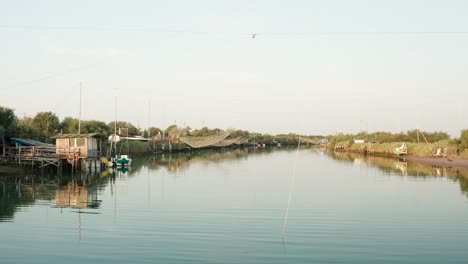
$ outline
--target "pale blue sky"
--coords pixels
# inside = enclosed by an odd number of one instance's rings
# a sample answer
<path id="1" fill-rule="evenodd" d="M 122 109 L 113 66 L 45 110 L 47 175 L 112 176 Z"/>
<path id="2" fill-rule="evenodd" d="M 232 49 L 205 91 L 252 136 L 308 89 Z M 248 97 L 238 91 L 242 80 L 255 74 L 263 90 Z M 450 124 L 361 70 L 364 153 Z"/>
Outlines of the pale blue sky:
<path id="1" fill-rule="evenodd" d="M 119 109 L 118 118 L 144 127 L 148 126 L 148 102 L 151 101 L 150 126 L 165 127 L 175 122 L 197 128 L 203 126 L 226 128 L 231 127 L 269 133 L 333 134 L 337 132 L 355 132 L 362 129 L 399 131 L 419 127 L 425 130 L 443 130 L 457 136 L 461 128 L 468 128 L 468 73 L 468 1 L 369 0 L 275 1 L 57 1 L 1 1 L 0 6 L 0 71 L 0 105 L 14 108 L 19 116 L 50 110 L 62 117 L 79 115 L 79 83 L 83 81 L 83 119 L 114 120 L 114 94 L 118 95 Z M 259 34 L 253 40 L 249 33 Z"/>

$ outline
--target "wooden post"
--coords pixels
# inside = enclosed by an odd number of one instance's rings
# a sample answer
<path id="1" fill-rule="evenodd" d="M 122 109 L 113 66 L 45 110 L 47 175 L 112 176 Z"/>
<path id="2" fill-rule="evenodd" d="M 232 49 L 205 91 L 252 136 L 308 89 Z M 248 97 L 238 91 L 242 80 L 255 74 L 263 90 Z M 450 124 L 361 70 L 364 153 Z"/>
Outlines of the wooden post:
<path id="1" fill-rule="evenodd" d="M 19 145 L 18 152 L 19 157 L 18 155 L 18 162 L 20 166 L 21 164 L 21 145 Z"/>
<path id="2" fill-rule="evenodd" d="M 2 141 L 3 155 L 4 160 L 6 156 L 6 154 L 5 141 L 3 135 L 2 137 Z"/>

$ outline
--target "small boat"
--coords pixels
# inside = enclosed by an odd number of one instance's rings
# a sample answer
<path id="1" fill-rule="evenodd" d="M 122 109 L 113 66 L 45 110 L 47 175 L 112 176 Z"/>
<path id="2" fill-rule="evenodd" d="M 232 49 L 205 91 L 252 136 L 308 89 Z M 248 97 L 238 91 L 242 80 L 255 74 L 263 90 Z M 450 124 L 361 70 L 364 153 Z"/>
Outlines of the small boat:
<path id="1" fill-rule="evenodd" d="M 118 157 L 115 161 L 116 165 L 119 166 L 119 165 L 122 166 L 129 166 L 131 165 L 132 159 L 127 155 L 120 155 L 120 157 Z"/>
<path id="2" fill-rule="evenodd" d="M 111 144 L 110 147 L 110 160 L 106 165 L 109 167 L 116 167 L 120 166 L 123 167 L 127 167 L 131 166 L 132 159 L 127 155 L 118 155 L 117 152 L 117 143 L 121 140 L 121 136 L 117 135 L 117 111 L 115 111 L 114 131 L 113 135 L 109 136 L 109 140 Z M 128 128 L 127 130 L 127 138 L 126 136 L 127 150 L 128 148 Z M 117 97 L 115 97 L 115 109 L 117 109 Z M 120 129 L 119 127 L 119 131 L 120 133 Z"/>

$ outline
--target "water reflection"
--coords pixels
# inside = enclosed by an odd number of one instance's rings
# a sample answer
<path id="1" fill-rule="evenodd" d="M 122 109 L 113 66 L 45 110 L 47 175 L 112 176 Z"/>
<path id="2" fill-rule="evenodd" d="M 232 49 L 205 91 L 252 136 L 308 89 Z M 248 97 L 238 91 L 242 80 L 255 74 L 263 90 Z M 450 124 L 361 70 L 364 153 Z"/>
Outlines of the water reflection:
<path id="1" fill-rule="evenodd" d="M 15 223 L 0 223 L 2 235 L 0 242 L 9 254 L 3 254 L 0 263 L 26 263 L 30 262 L 51 263 L 59 262 L 82 263 L 83 255 L 76 252 L 86 252 L 86 259 L 93 263 L 280 263 L 361 263 L 448 262 L 463 262 L 467 257 L 466 248 L 468 233 L 468 211 L 466 196 L 459 193 L 459 184 L 466 191 L 466 180 L 452 176 L 453 170 L 424 166 L 416 167 L 403 161 L 346 155 L 328 157 L 314 149 L 297 151 L 293 148 L 280 151 L 244 149 L 215 151 L 200 151 L 182 154 L 134 157 L 133 166 L 128 170 L 110 170 L 95 174 L 79 174 L 63 176 L 25 174 L 2 179 L 4 184 L 0 184 L 2 207 L 1 219 Z M 9 206 L 9 212 L 4 211 L 5 204 Z M 455 183 L 445 179 L 457 179 Z"/>
<path id="2" fill-rule="evenodd" d="M 94 173 L 81 173 L 69 175 L 45 174 L 16 175 L 0 177 L 0 183 L 1 187 L 0 194 L 0 221 L 9 221 L 13 219 L 15 212 L 24 207 L 29 207 L 39 203 L 52 207 L 81 209 L 88 208 L 94 209 L 99 208 L 101 202 L 98 198 L 98 192 L 109 184 L 105 173 L 92 172 Z"/>
<path id="3" fill-rule="evenodd" d="M 468 170 L 450 167 L 434 166 L 412 162 L 407 162 L 406 160 L 386 157 L 372 156 L 367 156 L 351 153 L 327 153 L 330 157 L 339 162 L 343 162 L 360 164 L 364 164 L 369 167 L 374 167 L 385 173 L 411 177 L 420 179 L 440 177 L 445 177 L 459 183 L 460 185 L 460 189 L 464 194 L 468 196 Z"/>
<path id="4" fill-rule="evenodd" d="M 215 150 L 195 151 L 188 153 L 158 155 L 135 157 L 130 168 L 107 169 L 101 172 L 86 172 L 60 176 L 55 173 L 38 173 L 21 171 L 14 175 L 0 177 L 0 222 L 12 220 L 16 212 L 22 208 L 32 206 L 39 203 L 52 207 L 61 208 L 84 209 L 98 209 L 101 204 L 99 193 L 109 185 L 112 194 L 116 192 L 115 178 L 130 178 L 139 173 L 144 168 L 155 170 L 165 169 L 170 173 L 174 173 L 188 169 L 191 164 L 215 164 L 222 160 L 234 160 L 245 159 L 249 154 L 262 155 L 271 153 L 273 149 L 250 150 L 246 149 L 236 149 L 234 150 Z"/>
<path id="5" fill-rule="evenodd" d="M 175 172 L 182 171 L 188 169 L 190 165 L 199 164 L 207 165 L 210 164 L 217 163 L 222 160 L 224 161 L 233 160 L 245 159 L 249 153 L 248 149 L 237 149 L 228 151 L 224 150 L 217 150 L 196 151 L 184 154 L 158 155 L 152 156 L 148 163 L 149 168 L 159 170 L 157 169 L 166 168 L 170 172 Z M 267 153 L 271 152 L 271 150 L 265 150 L 259 153 Z"/>
<path id="6" fill-rule="evenodd" d="M 164 170 L 173 175 L 187 170 L 192 166 L 225 166 L 227 162 L 236 162 L 259 156 L 268 155 L 275 151 L 295 151 L 295 148 L 283 149 L 243 149 L 195 151 L 189 153 L 167 154 L 135 157 L 131 168 L 121 168 L 114 170 L 110 169 L 101 172 L 81 173 L 61 176 L 49 173 L 44 174 L 22 173 L 15 175 L 0 177 L 0 221 L 11 221 L 14 217 L 15 213 L 25 207 L 30 207 L 39 204 L 55 208 L 66 208 L 77 209 L 80 214 L 84 208 L 88 212 L 101 207 L 102 192 L 107 188 L 114 196 L 116 191 L 116 178 L 124 180 L 133 178 L 144 171 L 148 176 L 148 198 L 150 193 L 149 180 L 150 171 Z M 336 161 L 346 163 L 369 167 L 375 167 L 385 174 L 397 175 L 417 178 L 421 179 L 439 177 L 445 177 L 459 183 L 461 191 L 468 196 L 468 170 L 426 165 L 415 163 L 410 163 L 403 160 L 381 157 L 367 157 L 359 155 L 346 153 L 328 153 L 324 152 L 323 155 L 327 155 Z M 160 179 L 164 182 L 164 176 Z M 160 188 L 164 188 L 163 182 Z M 318 152 L 315 149 L 310 151 Z"/>
<path id="7" fill-rule="evenodd" d="M 202 150 L 198 150 L 185 153 L 159 154 L 148 156 L 137 157 L 135 167 L 133 161 L 131 170 L 128 174 L 132 175 L 139 172 L 142 167 L 148 166 L 149 169 L 154 170 L 166 169 L 170 173 L 183 172 L 193 165 L 202 165 L 206 166 L 218 164 L 222 161 L 239 161 L 246 158 L 250 155 L 267 155 L 277 151 L 288 151 L 290 152 L 296 150 L 296 148 L 278 148 L 267 148 L 251 149 L 253 148 L 236 149 Z"/>

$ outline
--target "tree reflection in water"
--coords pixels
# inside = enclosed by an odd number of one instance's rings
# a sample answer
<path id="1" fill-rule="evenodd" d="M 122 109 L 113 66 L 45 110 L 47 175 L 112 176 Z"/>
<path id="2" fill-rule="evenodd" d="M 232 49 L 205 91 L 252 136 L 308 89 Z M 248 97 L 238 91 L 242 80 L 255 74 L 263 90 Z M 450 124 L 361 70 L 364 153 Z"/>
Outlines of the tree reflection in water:
<path id="1" fill-rule="evenodd" d="M 414 162 L 409 162 L 395 158 L 374 156 L 367 156 L 351 153 L 330 153 L 329 156 L 337 161 L 352 163 L 350 162 L 365 162 L 367 166 L 376 168 L 385 173 L 392 173 L 397 175 L 406 176 L 423 179 L 426 178 L 445 177 L 459 183 L 460 185 L 460 189 L 464 194 L 468 196 L 468 170 L 464 169 L 427 165 Z"/>

